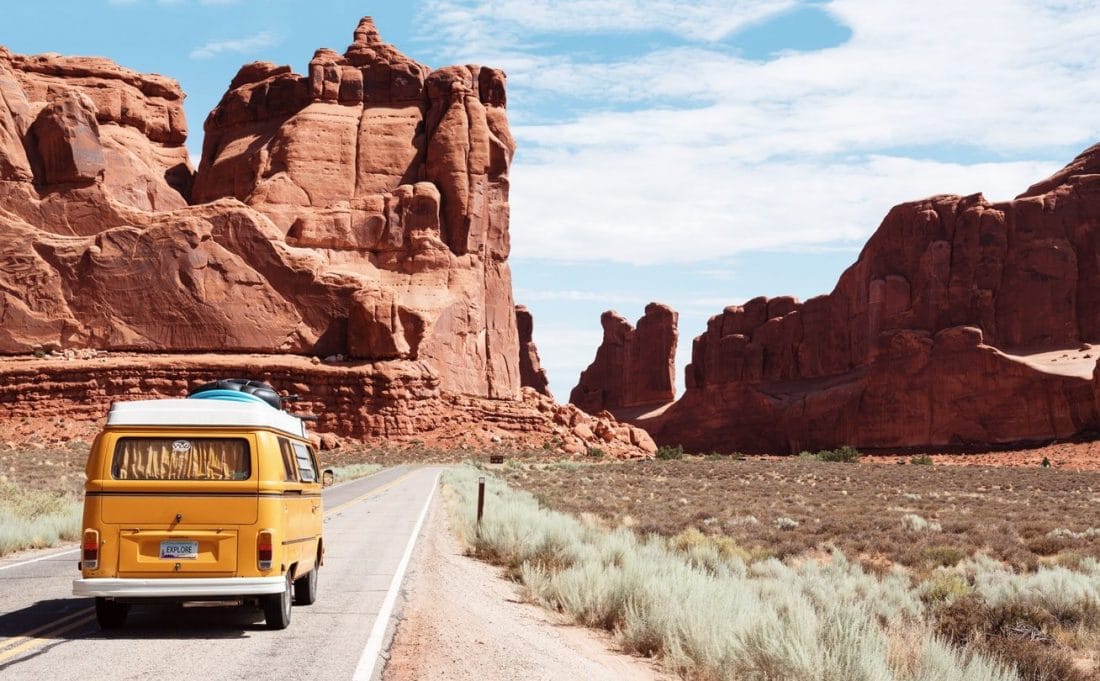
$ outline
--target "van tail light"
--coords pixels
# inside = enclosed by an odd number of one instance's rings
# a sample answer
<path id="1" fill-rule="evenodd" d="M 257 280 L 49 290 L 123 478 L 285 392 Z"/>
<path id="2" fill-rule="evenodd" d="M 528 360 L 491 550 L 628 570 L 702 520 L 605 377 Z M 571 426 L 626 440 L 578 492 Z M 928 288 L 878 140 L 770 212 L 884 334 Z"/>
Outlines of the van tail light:
<path id="1" fill-rule="evenodd" d="M 271 569 L 273 562 L 273 533 L 269 530 L 263 530 L 258 534 L 257 545 L 257 554 L 258 568 L 261 570 L 267 570 Z"/>
<path id="2" fill-rule="evenodd" d="M 81 566 L 85 569 L 90 570 L 94 570 L 98 568 L 100 544 L 99 534 L 97 530 L 91 529 L 86 529 L 83 534 L 82 547 L 82 559 Z"/>

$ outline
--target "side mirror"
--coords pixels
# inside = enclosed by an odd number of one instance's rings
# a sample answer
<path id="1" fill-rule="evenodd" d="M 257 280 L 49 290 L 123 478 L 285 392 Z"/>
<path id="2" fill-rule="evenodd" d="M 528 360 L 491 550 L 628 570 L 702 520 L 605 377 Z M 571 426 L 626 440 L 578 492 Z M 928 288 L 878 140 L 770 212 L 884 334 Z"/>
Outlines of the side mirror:
<path id="1" fill-rule="evenodd" d="M 335 472 L 333 468 L 328 468 L 323 470 L 322 475 L 322 486 L 327 487 L 331 486 L 335 484 Z"/>

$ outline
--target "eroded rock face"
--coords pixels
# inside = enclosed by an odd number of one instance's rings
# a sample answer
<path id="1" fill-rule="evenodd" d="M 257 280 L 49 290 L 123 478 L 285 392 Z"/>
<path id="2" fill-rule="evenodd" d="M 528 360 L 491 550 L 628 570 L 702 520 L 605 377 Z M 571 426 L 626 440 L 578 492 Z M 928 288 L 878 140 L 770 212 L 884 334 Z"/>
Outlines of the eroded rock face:
<path id="1" fill-rule="evenodd" d="M 369 18 L 362 20 L 345 54 L 319 49 L 304 77 L 283 66 L 260 62 L 244 66 L 206 122 L 203 158 L 194 177 L 187 161 L 181 91 L 173 80 L 131 72 L 103 59 L 15 55 L 0 49 L 0 233 L 0 354 L 26 353 L 41 347 L 168 352 L 218 351 L 342 355 L 363 361 L 419 361 L 432 368 L 444 390 L 490 397 L 519 398 L 519 347 L 508 263 L 508 170 L 514 147 L 506 120 L 503 72 L 472 65 L 431 71 L 382 41 Z"/>
<path id="2" fill-rule="evenodd" d="M 542 368 L 537 347 L 533 340 L 533 317 L 530 311 L 524 305 L 516 305 L 515 310 L 517 327 L 519 338 L 519 367 L 522 386 L 531 388 L 541 395 L 552 397 L 548 388 L 548 379 L 546 371 Z"/>
<path id="3" fill-rule="evenodd" d="M 206 122 L 203 157 L 194 186 L 194 199 L 201 202 L 232 196 L 268 218 L 285 244 L 310 251 L 322 263 L 326 274 L 357 293 L 331 299 L 311 329 L 314 342 L 323 353 L 341 352 L 360 359 L 420 358 L 435 364 L 446 389 L 493 396 L 515 396 L 519 390 L 518 345 L 508 264 L 508 170 L 514 149 L 504 109 L 503 73 L 474 65 L 433 70 L 412 60 L 381 40 L 371 20 L 363 19 L 344 55 L 324 48 L 314 55 L 306 77 L 266 62 L 245 65 Z"/>
<path id="4" fill-rule="evenodd" d="M 639 406 L 664 404 L 673 401 L 675 394 L 675 355 L 678 336 L 677 326 L 678 314 L 667 306 L 657 303 L 650 303 L 635 329 L 625 318 L 612 311 L 607 311 L 601 317 L 603 340 L 592 363 L 582 373 L 578 384 L 570 393 L 570 402 L 589 413 Z"/>
<path id="5" fill-rule="evenodd" d="M 100 421 L 115 400 L 177 398 L 187 396 L 188 389 L 227 376 L 248 376 L 269 382 L 279 391 L 300 396 L 289 409 L 318 416 L 310 428 L 331 444 L 333 435 L 369 440 L 413 440 L 420 446 L 468 450 L 474 457 L 495 446 L 587 459 L 595 449 L 615 459 L 649 456 L 658 449 L 646 432 L 604 416 L 590 416 L 570 405 L 561 405 L 527 387 L 515 401 L 443 392 L 434 368 L 425 362 L 406 360 L 330 364 L 288 355 L 196 354 L 181 355 L 69 352 L 0 362 L 0 419 L 9 422 L 62 415 L 66 421 Z"/>
<path id="6" fill-rule="evenodd" d="M 32 183 L 44 194 L 76 184 L 99 183 L 103 194 L 126 206 L 142 210 L 169 210 L 186 207 L 193 172 L 184 143 L 188 134 L 183 111 L 183 94 L 175 80 L 128 70 L 102 58 L 66 57 L 54 54 L 29 56 L 13 54 L 0 46 L 0 180 Z M 101 226 L 99 213 L 86 229 L 76 233 L 89 234 Z M 42 224 L 41 228 L 54 232 L 49 224 Z"/>
<path id="7" fill-rule="evenodd" d="M 658 440 L 704 450 L 791 451 L 843 445 L 874 447 L 987 444 L 1068 436 L 1097 426 L 1098 412 L 1091 395 L 1091 376 L 1038 366 L 1025 357 L 1044 350 L 1070 348 L 1100 339 L 1100 266 L 1096 257 L 1100 229 L 1100 148 L 1088 149 L 1064 170 L 1012 201 L 992 204 L 980 196 L 939 196 L 894 207 L 832 292 L 800 303 L 791 298 L 755 299 L 710 318 L 706 332 L 694 339 L 685 396 L 649 426 Z"/>

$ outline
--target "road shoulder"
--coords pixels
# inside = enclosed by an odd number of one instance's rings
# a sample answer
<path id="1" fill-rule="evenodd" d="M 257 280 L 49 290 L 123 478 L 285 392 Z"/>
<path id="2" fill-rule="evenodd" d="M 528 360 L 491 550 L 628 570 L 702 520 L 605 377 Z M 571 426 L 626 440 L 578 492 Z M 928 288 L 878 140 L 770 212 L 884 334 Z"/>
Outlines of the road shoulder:
<path id="1" fill-rule="evenodd" d="M 452 533 L 442 500 L 438 495 L 431 505 L 408 579 L 404 604 L 382 679 L 386 681 L 429 679 L 488 681 L 520 678 L 543 681 L 570 681 L 580 678 L 596 681 L 652 681 L 672 678 L 658 672 L 651 661 L 612 651 L 610 637 L 581 627 L 567 625 L 542 608 L 522 602 L 517 585 L 500 578 L 498 569 L 462 554 L 459 543 Z"/>

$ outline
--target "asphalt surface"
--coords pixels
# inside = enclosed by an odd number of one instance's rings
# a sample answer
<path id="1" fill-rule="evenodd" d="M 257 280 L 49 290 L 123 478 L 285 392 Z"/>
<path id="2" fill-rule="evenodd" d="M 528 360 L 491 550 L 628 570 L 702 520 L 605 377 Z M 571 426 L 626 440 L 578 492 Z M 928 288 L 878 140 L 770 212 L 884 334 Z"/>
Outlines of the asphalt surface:
<path id="1" fill-rule="evenodd" d="M 288 630 L 267 631 L 260 610 L 241 607 L 134 607 L 124 629 L 103 633 L 94 620 L 93 600 L 71 596 L 71 581 L 79 576 L 75 546 L 28 553 L 0 561 L 0 680 L 51 679 L 55 681 L 101 679 L 360 679 L 379 675 L 378 653 L 386 647 L 385 637 L 392 635 L 392 606 L 413 542 L 441 469 L 397 467 L 324 490 L 326 561 L 321 569 L 318 600 L 311 606 L 294 606 Z"/>

